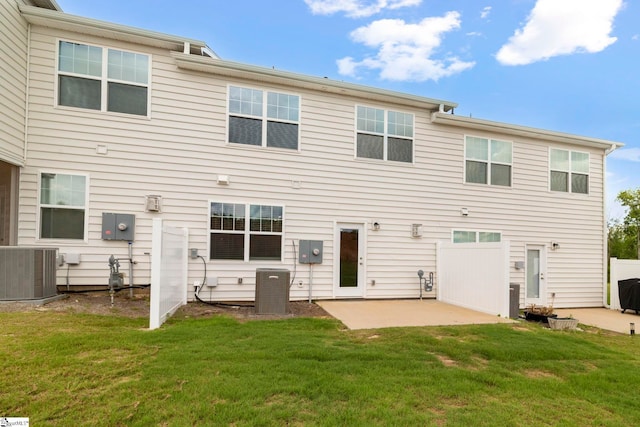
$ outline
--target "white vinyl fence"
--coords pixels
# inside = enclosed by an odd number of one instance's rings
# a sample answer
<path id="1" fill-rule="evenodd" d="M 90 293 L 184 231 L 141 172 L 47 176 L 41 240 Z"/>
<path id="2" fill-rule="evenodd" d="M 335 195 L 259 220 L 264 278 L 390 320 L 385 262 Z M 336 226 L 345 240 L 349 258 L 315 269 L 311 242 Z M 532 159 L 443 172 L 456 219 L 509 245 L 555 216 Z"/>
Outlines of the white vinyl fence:
<path id="1" fill-rule="evenodd" d="M 150 320 L 150 329 L 158 328 L 181 306 L 187 304 L 188 258 L 188 229 L 184 228 L 169 227 L 163 224 L 162 219 L 153 219 L 151 266 Z"/>
<path id="2" fill-rule="evenodd" d="M 619 296 L 618 283 L 619 280 L 623 280 L 636 278 L 640 278 L 640 261 L 636 260 L 622 260 L 615 258 L 610 258 L 610 309 L 615 310 L 620 310 L 621 308 Z"/>
<path id="3" fill-rule="evenodd" d="M 483 243 L 465 243 L 437 242 L 437 261 L 438 299 L 444 302 L 486 313 L 509 318 L 509 242 Z"/>

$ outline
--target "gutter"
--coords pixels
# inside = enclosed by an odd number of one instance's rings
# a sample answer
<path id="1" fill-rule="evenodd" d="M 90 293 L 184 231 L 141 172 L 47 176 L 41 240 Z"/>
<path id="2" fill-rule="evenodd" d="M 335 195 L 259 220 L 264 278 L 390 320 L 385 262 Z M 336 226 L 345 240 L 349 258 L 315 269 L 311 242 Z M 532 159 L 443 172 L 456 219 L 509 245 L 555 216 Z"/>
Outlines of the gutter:
<path id="1" fill-rule="evenodd" d="M 53 28 L 93 35 L 151 46 L 182 51 L 185 44 L 189 44 L 199 54 L 201 49 L 207 47 L 206 42 L 198 40 L 122 25 L 64 13 L 60 11 L 45 9 L 39 7 L 20 4 L 19 9 L 24 19 L 28 22 L 35 25 L 41 25 Z"/>
<path id="2" fill-rule="evenodd" d="M 440 100 L 350 83 L 285 71 L 203 56 L 185 54 L 177 51 L 169 52 L 179 68 L 221 76 L 245 79 L 261 82 L 277 83 L 288 86 L 298 87 L 347 96 L 351 96 L 379 101 L 411 106 L 432 111 L 440 109 L 451 112 L 458 104 L 447 101 Z"/>
<path id="3" fill-rule="evenodd" d="M 494 133 L 501 133 L 514 136 L 521 136 L 545 141 L 577 145 L 601 149 L 607 154 L 618 148 L 623 146 L 624 144 L 596 138 L 587 137 L 566 133 L 512 124 L 460 116 L 438 112 L 434 112 L 431 116 L 432 123 L 484 131 Z"/>

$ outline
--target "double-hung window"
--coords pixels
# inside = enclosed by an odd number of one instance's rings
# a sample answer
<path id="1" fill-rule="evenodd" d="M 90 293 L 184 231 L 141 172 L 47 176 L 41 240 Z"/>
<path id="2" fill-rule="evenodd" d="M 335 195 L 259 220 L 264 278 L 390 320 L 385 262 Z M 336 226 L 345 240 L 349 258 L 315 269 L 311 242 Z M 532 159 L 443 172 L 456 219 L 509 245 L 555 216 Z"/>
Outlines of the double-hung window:
<path id="1" fill-rule="evenodd" d="M 228 141 L 232 143 L 298 150 L 299 144 L 299 125 L 300 97 L 296 95 L 241 87 L 229 86 L 229 128 Z"/>
<path id="2" fill-rule="evenodd" d="M 356 157 L 365 158 L 413 163 L 413 140 L 414 136 L 413 123 L 413 114 L 399 112 L 363 106 L 356 106 L 356 113 L 357 117 Z"/>
<path id="3" fill-rule="evenodd" d="M 39 208 L 40 230 L 39 236 L 42 239 L 85 239 L 85 223 L 88 180 L 87 176 L 55 173 L 42 173 L 40 177 Z"/>
<path id="4" fill-rule="evenodd" d="M 58 105 L 146 116 L 148 111 L 149 75 L 149 55 L 65 41 L 60 41 L 58 55 Z"/>
<path id="5" fill-rule="evenodd" d="M 283 224 L 283 206 L 210 202 L 210 260 L 238 260 L 242 261 L 271 260 L 281 260 L 282 256 Z"/>
<path id="6" fill-rule="evenodd" d="M 465 181 L 468 183 L 473 183 L 504 186 L 511 186 L 512 176 L 512 144 L 511 142 L 468 136 L 465 139 Z"/>
<path id="7" fill-rule="evenodd" d="M 452 243 L 480 243 L 501 242 L 501 232 L 481 231 L 457 230 L 453 230 L 452 235 Z"/>
<path id="8" fill-rule="evenodd" d="M 584 194 L 588 194 L 589 190 L 589 153 L 551 148 L 550 151 L 550 191 L 568 192 Z"/>

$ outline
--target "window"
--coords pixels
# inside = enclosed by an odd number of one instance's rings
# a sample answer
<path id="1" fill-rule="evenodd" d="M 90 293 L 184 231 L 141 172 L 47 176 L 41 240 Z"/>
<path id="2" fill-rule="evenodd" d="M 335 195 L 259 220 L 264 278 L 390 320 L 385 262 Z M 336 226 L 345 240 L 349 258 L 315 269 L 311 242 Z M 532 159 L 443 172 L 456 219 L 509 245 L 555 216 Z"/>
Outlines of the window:
<path id="1" fill-rule="evenodd" d="M 589 153 L 557 149 L 550 149 L 550 187 L 551 191 L 569 192 L 575 193 L 588 194 L 589 190 Z"/>
<path id="2" fill-rule="evenodd" d="M 357 106 L 357 124 L 356 157 L 412 163 L 413 159 L 413 115 L 411 114 L 361 106 Z"/>
<path id="3" fill-rule="evenodd" d="M 49 173 L 42 173 L 40 177 L 40 192 L 39 201 L 40 223 L 40 239 L 85 239 L 85 219 L 87 188 L 87 177 L 83 175 L 76 175 Z"/>
<path id="4" fill-rule="evenodd" d="M 58 105 L 147 116 L 148 106 L 149 55 L 140 54 L 64 41 L 59 41 L 58 70 Z"/>
<path id="5" fill-rule="evenodd" d="M 452 243 L 480 243 L 501 242 L 501 232 L 478 231 L 454 230 L 452 234 Z"/>
<path id="6" fill-rule="evenodd" d="M 510 142 L 467 136 L 465 139 L 465 182 L 472 183 L 485 184 L 503 186 L 511 186 L 512 164 L 512 143 Z"/>
<path id="7" fill-rule="evenodd" d="M 247 88 L 229 86 L 229 142 L 249 145 L 281 148 L 297 150 L 299 145 L 299 106 L 300 100 L 299 96 Z"/>
<path id="8" fill-rule="evenodd" d="M 282 256 L 283 222 L 283 207 L 266 205 L 252 205 L 212 202 L 210 206 L 210 260 L 239 260 L 243 261 L 266 260 L 281 260 Z"/>

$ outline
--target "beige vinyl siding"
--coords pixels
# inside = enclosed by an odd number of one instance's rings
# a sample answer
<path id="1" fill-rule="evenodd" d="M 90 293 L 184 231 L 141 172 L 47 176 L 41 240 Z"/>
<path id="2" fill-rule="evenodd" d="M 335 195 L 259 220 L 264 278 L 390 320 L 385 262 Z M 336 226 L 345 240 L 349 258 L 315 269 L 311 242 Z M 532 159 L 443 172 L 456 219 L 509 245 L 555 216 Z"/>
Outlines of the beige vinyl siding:
<path id="1" fill-rule="evenodd" d="M 0 5 L 0 55 L 3 59 L 0 63 L 0 92 L 3 100 L 0 115 L 0 159 L 17 165 L 22 165 L 24 161 L 24 138 L 25 116 L 27 62 L 28 25 L 20 15 L 16 0 L 3 0 Z"/>
<path id="2" fill-rule="evenodd" d="M 418 270 L 435 271 L 436 241 L 451 239 L 451 229 L 498 230 L 511 244 L 511 281 L 524 284 L 524 271 L 513 269 L 513 262 L 525 259 L 525 244 L 561 243 L 559 251 L 548 250 L 548 292 L 556 292 L 555 306 L 602 305 L 602 151 L 580 148 L 591 155 L 590 195 L 576 195 L 548 191 L 548 142 L 483 132 L 473 133 L 455 127 L 430 123 L 430 112 L 397 104 L 380 104 L 370 100 L 334 95 L 261 82 L 232 79 L 178 69 L 167 51 L 35 27 L 32 33 L 31 95 L 29 133 L 29 160 L 21 178 L 19 244 L 47 244 L 82 253 L 82 265 L 69 268 L 70 285 L 103 285 L 108 282 L 108 256 L 127 257 L 127 242 L 101 241 L 101 216 L 104 211 L 136 214 L 136 236 L 133 244 L 136 284 L 148 283 L 152 218 L 161 217 L 170 225 L 189 227 L 190 245 L 208 259 L 208 201 L 285 206 L 285 242 L 283 263 L 207 261 L 208 278 L 217 278 L 218 287 L 203 290 L 202 297 L 217 300 L 253 300 L 256 267 L 276 267 L 296 270 L 292 299 L 307 299 L 310 267 L 293 263 L 299 239 L 315 239 L 324 241 L 324 260 L 313 268 L 314 298 L 333 298 L 335 222 L 365 223 L 366 298 L 416 298 L 419 294 Z M 60 38 L 152 54 L 151 105 L 149 118 L 54 106 L 56 42 Z M 300 151 L 226 144 L 228 84 L 300 95 Z M 88 244 L 37 241 L 37 173 L 49 169 L 90 175 Z M 355 106 L 360 104 L 415 114 L 414 164 L 355 158 Z M 513 142 L 513 187 L 464 184 L 464 136 L 468 134 Z M 145 194 L 163 195 L 163 213 L 144 213 Z M 189 282 L 202 279 L 204 271 L 201 260 L 189 260 Z M 411 238 L 412 223 L 423 223 L 423 238 Z M 229 175 L 231 183 L 227 187 L 216 184 L 217 174 Z M 65 284 L 67 269 L 59 271 L 59 284 Z M 373 219 L 381 224 L 379 232 L 369 229 Z M 96 154 L 98 144 L 107 147 L 107 155 Z M 469 217 L 459 215 L 462 207 L 469 209 Z"/>

